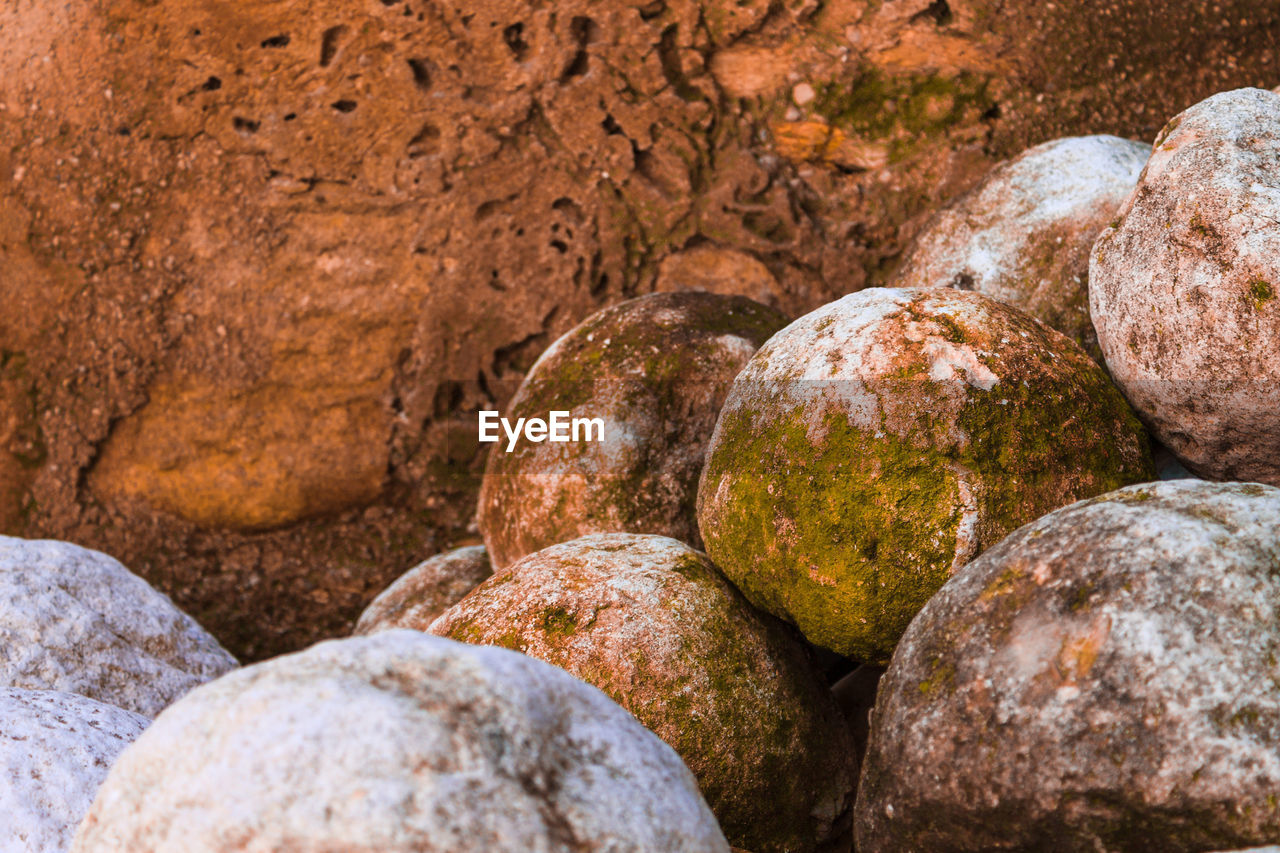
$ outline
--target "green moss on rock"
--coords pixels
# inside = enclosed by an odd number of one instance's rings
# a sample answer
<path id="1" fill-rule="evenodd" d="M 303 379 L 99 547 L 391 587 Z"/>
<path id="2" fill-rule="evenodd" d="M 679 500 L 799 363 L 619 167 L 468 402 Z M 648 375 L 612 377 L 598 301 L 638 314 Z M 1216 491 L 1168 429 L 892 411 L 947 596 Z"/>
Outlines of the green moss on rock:
<path id="1" fill-rule="evenodd" d="M 807 851 L 847 842 L 846 821 L 858 764 L 843 719 L 796 637 L 776 621 L 753 610 L 704 555 L 667 537 L 627 534 L 596 534 L 537 552 L 514 564 L 507 584 L 492 578 L 444 614 L 430 630 L 461 641 L 513 648 L 563 668 L 604 691 L 673 747 L 690 767 L 731 843 L 756 851 Z"/>
<path id="2" fill-rule="evenodd" d="M 975 294 L 952 291 L 879 290 L 856 294 L 813 313 L 774 338 L 740 374 L 713 437 L 699 495 L 699 519 L 709 553 L 754 604 L 797 625 L 810 641 L 865 661 L 887 661 L 900 635 L 917 611 L 954 571 L 1011 530 L 1066 503 L 1154 477 L 1143 429 L 1104 373 L 1075 344 L 1015 310 Z"/>
<path id="3" fill-rule="evenodd" d="M 698 546 L 695 506 L 697 480 L 719 405 L 735 375 L 754 350 L 786 322 L 781 314 L 748 299 L 703 293 L 662 293 L 636 299 L 601 311 L 555 342 L 533 367 L 505 415 L 512 423 L 518 418 L 547 418 L 550 411 L 568 411 L 575 417 L 603 419 L 606 433 L 604 442 L 532 443 L 522 439 L 510 453 L 505 438 L 491 450 L 480 497 L 479 523 L 495 565 L 504 566 L 536 550 L 592 532 L 623 531 L 669 535 Z"/>

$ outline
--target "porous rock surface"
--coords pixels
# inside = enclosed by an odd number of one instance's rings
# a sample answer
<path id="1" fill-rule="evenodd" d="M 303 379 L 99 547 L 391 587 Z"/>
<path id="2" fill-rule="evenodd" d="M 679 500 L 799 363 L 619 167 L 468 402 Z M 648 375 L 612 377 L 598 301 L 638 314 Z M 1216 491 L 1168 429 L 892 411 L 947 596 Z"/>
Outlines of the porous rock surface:
<path id="1" fill-rule="evenodd" d="M 1153 477 L 1147 437 L 1120 394 L 1078 345 L 1021 312 L 976 293 L 953 290 L 868 289 L 811 312 L 772 338 L 739 374 L 715 428 L 698 494 L 699 523 L 710 557 L 755 605 L 797 625 L 809 641 L 866 662 L 885 662 L 912 616 L 952 573 L 1013 529 L 1063 504 Z"/>
<path id="2" fill-rule="evenodd" d="M 760 345 L 788 321 L 782 314 L 748 299 L 701 292 L 651 294 L 598 312 L 554 343 L 535 363 L 504 415 L 511 423 L 522 417 L 546 419 L 552 410 L 567 411 L 574 418 L 600 418 L 604 425 L 604 440 L 535 443 L 522 438 L 512 450 L 504 433 L 492 447 L 481 487 L 477 520 L 495 567 L 503 567 L 539 549 L 595 532 L 658 533 L 700 546 L 695 509 L 697 485 L 706 449 L 720 407 L 735 376 Z"/>
<path id="3" fill-rule="evenodd" d="M 0 687 L 0 813 L 5 817 L 0 826 L 0 850 L 4 853 L 62 853 L 69 848 L 75 831 L 88 810 L 98 788 L 118 754 L 148 726 L 148 718 L 81 696 L 64 692 Z"/>
<path id="4" fill-rule="evenodd" d="M 74 842 L 74 851 L 165 850 L 215 851 L 272 850 L 416 851 L 729 851 L 690 774 L 673 751 L 599 691 L 540 661 L 499 649 L 472 647 L 413 631 L 401 630 L 319 644 L 306 651 L 248 667 L 198 689 L 162 714 L 112 768 Z"/>
<path id="5" fill-rule="evenodd" d="M 1113 376 L 1156 435 L 1191 471 L 1209 479 L 1280 482 L 1280 339 L 1280 176 L 1274 166 L 1280 154 L 1280 94 L 1255 88 L 1217 94 L 1174 117 L 1160 134 L 1138 186 L 1094 248 L 1090 276 L 1090 307 L 1104 356 Z"/>
<path id="6" fill-rule="evenodd" d="M 1272 0 L 1095 0 L 1050 4 L 978 0 L 847 2 L 532 0 L 284 0 L 247 2 L 101 0 L 93 3 L 0 3 L 0 266 L 7 309 L 0 317 L 0 532 L 83 542 L 116 555 L 203 619 L 237 655 L 261 658 L 343 632 L 371 597 L 432 546 L 434 526 L 465 528 L 484 460 L 475 441 L 477 409 L 503 407 L 538 351 L 600 307 L 651 290 L 666 259 L 698 246 L 739 253 L 778 280 L 780 309 L 793 316 L 888 275 L 922 220 L 1000 161 L 1044 140 L 1096 129 L 1151 140 L 1166 117 L 1222 88 L 1273 83 L 1280 17 Z"/>
<path id="7" fill-rule="evenodd" d="M 1098 135 L 1060 139 L 1040 145 L 995 168 L 979 185 L 935 215 L 919 235 L 892 287 L 950 287 L 978 292 L 1025 311 L 1078 342 L 1097 362 L 1102 360 L 1088 310 L 1088 268 L 1092 245 L 1133 189 L 1150 152 L 1150 146 L 1112 136 Z"/>
<path id="8" fill-rule="evenodd" d="M 845 723 L 797 637 L 774 620 L 755 612 L 702 553 L 664 536 L 599 533 L 538 551 L 492 577 L 431 625 L 431 632 L 466 642 L 499 645 L 547 661 L 600 688 L 675 749 L 696 776 L 703 793 L 731 843 L 755 851 L 802 851 L 849 843 L 848 820 L 858 765 Z"/>
<path id="9" fill-rule="evenodd" d="M 860 851 L 931 850 L 1197 851 L 1256 845 L 1280 838 L 1280 816 L 1275 793 L 1280 780 L 1280 580 L 1279 489 L 1260 484 L 1222 484 L 1186 480 L 1133 486 L 1058 510 L 1026 526 L 961 570 L 925 607 L 906 634 L 881 685 L 856 809 Z"/>
<path id="10" fill-rule="evenodd" d="M 374 599 L 361 615 L 354 629 L 354 634 L 368 634 L 395 627 L 425 630 L 443 612 L 493 574 L 486 550 L 481 546 L 471 546 L 453 550 L 425 560 L 403 575 Z"/>
<path id="11" fill-rule="evenodd" d="M 175 607 L 171 600 L 109 556 L 65 542 L 24 540 L 0 535 L 0 686 L 81 694 L 150 717 L 194 687 L 236 667 L 236 660 L 190 617 Z"/>

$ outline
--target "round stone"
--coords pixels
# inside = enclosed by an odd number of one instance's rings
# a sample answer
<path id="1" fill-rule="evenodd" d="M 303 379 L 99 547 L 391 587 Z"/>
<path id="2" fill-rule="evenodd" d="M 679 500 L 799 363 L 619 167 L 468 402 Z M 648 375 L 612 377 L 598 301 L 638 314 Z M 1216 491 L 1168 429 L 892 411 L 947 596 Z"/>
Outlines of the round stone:
<path id="1" fill-rule="evenodd" d="M 490 562 L 484 546 L 470 546 L 439 554 L 417 565 L 399 578 L 371 602 L 357 622 L 353 633 L 360 635 L 396 627 L 425 631 L 434 620 L 492 574 Z"/>
<path id="2" fill-rule="evenodd" d="M 143 716 L 81 696 L 57 691 L 0 687 L 0 813 L 5 816 L 0 828 L 0 849 L 9 853 L 61 853 L 69 848 L 74 832 L 88 810 L 96 792 L 118 754 L 144 731 L 149 721 Z"/>
<path id="3" fill-rule="evenodd" d="M 762 343 L 787 322 L 780 313 L 745 298 L 694 292 L 652 294 L 599 312 L 556 341 L 533 366 L 504 415 L 514 425 L 520 417 L 548 419 L 555 410 L 572 419 L 600 419 L 599 427 L 564 428 L 570 440 L 533 442 L 522 437 L 512 446 L 504 433 L 491 451 L 481 488 L 478 521 L 494 565 L 501 568 L 539 549 L 595 532 L 658 533 L 700 546 L 695 510 L 697 484 L 709 436 L 732 379 Z"/>
<path id="4" fill-rule="evenodd" d="M 1258 484 L 1224 484 L 1184 480 L 1130 487 L 1061 509 L 1024 527 L 974 561 L 946 584 L 911 624 L 880 687 L 857 808 L 858 849 L 870 853 L 901 850 L 1209 850 L 1261 844 L 1280 837 L 1276 792 L 1280 777 L 1280 540 L 1280 489 Z"/>
<path id="5" fill-rule="evenodd" d="M 1021 312 L 976 293 L 953 290 L 870 289 L 843 298 L 803 317 L 772 338 L 739 375 L 717 423 L 699 490 L 699 521 L 709 555 L 756 606 L 796 624 L 809 641 L 867 662 L 886 662 L 908 621 L 954 571 L 1015 528 L 1070 501 L 1153 477 L 1147 439 L 1140 425 L 1106 375 L 1076 344 Z"/>
<path id="6" fill-rule="evenodd" d="M 107 555 L 64 542 L 0 537 L 0 672 L 0 686 L 78 693 L 150 717 L 191 689 L 234 668 L 238 663 L 218 642 L 162 594 Z"/>
<path id="7" fill-rule="evenodd" d="M 1064 138 L 1039 145 L 994 169 L 983 182 L 934 216 L 918 238 L 893 286 L 901 287 L 950 287 L 978 292 L 1023 310 L 1081 344 L 1096 361 L 1102 360 L 1089 314 L 1087 285 L 1090 250 L 1134 187 L 1150 151 L 1150 146 L 1109 135 Z"/>
<path id="8" fill-rule="evenodd" d="M 194 691 L 163 713 L 113 767 L 72 845 L 75 852 L 187 848 L 222 853 L 253 850 L 502 851 L 607 849 L 712 851 L 727 853 L 728 847 L 688 770 L 672 750 L 599 691 L 540 661 L 500 649 L 467 646 L 411 630 L 321 643 L 306 651 L 241 669 Z"/>
<path id="9" fill-rule="evenodd" d="M 595 534 L 537 552 L 496 574 L 434 622 L 431 632 L 467 642 L 504 646 L 546 661 L 600 688 L 678 751 L 697 778 L 702 791 L 731 843 L 755 851 L 812 851 L 848 839 L 847 826 L 858 765 L 851 740 L 834 701 L 798 639 L 780 623 L 753 610 L 703 554 L 667 537 L 631 534 Z"/>
<path id="10" fill-rule="evenodd" d="M 1090 272 L 1090 306 L 1102 351 L 1112 375 L 1156 435 L 1193 473 L 1214 480 L 1248 480 L 1280 484 L 1280 309 L 1280 175 L 1275 166 L 1280 154 L 1280 95 L 1259 89 L 1243 89 L 1214 95 L 1171 120 L 1159 136 L 1138 187 L 1095 245 Z"/>

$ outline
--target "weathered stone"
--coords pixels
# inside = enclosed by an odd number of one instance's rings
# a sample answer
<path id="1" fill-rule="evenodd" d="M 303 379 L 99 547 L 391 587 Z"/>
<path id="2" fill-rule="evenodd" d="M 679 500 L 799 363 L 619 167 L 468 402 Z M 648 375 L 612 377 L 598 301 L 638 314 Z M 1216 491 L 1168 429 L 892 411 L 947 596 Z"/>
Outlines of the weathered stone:
<path id="1" fill-rule="evenodd" d="M 481 489 L 478 521 L 494 565 L 502 568 L 539 549 L 595 532 L 629 532 L 665 535 L 700 546 L 695 508 L 698 479 L 719 408 L 736 374 L 760 345 L 787 322 L 782 315 L 748 299 L 701 293 L 670 293 L 645 296 L 599 312 L 554 343 L 536 363 L 512 401 L 507 419 L 547 417 L 552 410 L 567 411 L 574 418 L 601 418 L 604 439 L 535 443 L 522 439 L 512 450 L 504 434 L 492 448 Z"/>
<path id="2" fill-rule="evenodd" d="M 0 662 L 0 686 L 76 693 L 150 717 L 193 687 L 235 668 L 237 662 L 204 630 L 170 601 L 111 557 L 69 543 L 0 537 Z"/>
<path id="3" fill-rule="evenodd" d="M 13 388 L 25 423 L 18 439 L 44 448 L 16 478 L 7 533 L 78 541 L 119 556 L 202 618 L 238 654 L 260 658 L 346 630 L 370 596 L 432 545 L 431 525 L 465 528 L 484 460 L 474 442 L 476 409 L 502 408 L 540 349 L 600 307 L 651 290 L 665 259 L 691 249 L 723 249 L 768 267 L 791 317 L 887 276 L 924 219 L 1004 159 L 1046 139 L 1099 130 L 1151 140 L 1165 117 L 1222 88 L 1273 83 L 1279 21 L 1273 0 L 1102 0 L 1015 4 L 986 0 L 798 3 L 606 0 L 448 0 L 274 0 L 267 2 L 0 2 L 0 342 L 30 366 Z M 358 516 L 367 501 L 379 515 L 375 525 Z"/>
<path id="4" fill-rule="evenodd" d="M 1102 361 L 1088 309 L 1088 270 L 1091 247 L 1135 186 L 1151 147 L 1109 135 L 1064 138 L 1036 146 L 993 170 L 981 184 L 934 216 L 920 235 L 892 286 L 899 287 L 950 287 L 978 292 L 1022 310 L 1078 342 L 1097 361 Z"/>
<path id="5" fill-rule="evenodd" d="M 468 646 L 409 630 L 321 643 L 304 652 L 242 669 L 198 689 L 163 713 L 112 769 L 75 839 L 74 851 L 167 850 L 225 851 L 266 850 L 422 851 L 635 850 L 728 851 L 727 846 L 693 779 L 674 752 L 597 690 L 548 665 L 504 650 Z"/>
<path id="6" fill-rule="evenodd" d="M 858 848 L 865 852 L 927 850 L 1197 851 L 1264 843 L 1280 837 L 1276 792 L 1280 779 L 1280 592 L 1279 489 L 1259 484 L 1221 484 L 1183 480 L 1134 486 L 1058 510 L 1017 531 L 954 576 L 912 622 L 881 685 L 857 807 Z"/>
<path id="7" fill-rule="evenodd" d="M 1280 176 L 1274 166 L 1280 154 L 1280 95 L 1257 89 L 1243 89 L 1213 96 L 1172 119 L 1159 136 L 1140 183 L 1094 248 L 1090 276 L 1090 307 L 1101 347 L 1113 376 L 1155 434 L 1193 473 L 1215 480 L 1256 480 L 1280 485 L 1280 300 Z"/>
<path id="8" fill-rule="evenodd" d="M 1075 343 L 1017 310 L 975 293 L 953 290 L 874 289 L 856 293 L 805 316 L 768 341 L 738 376 L 711 439 L 698 496 L 699 523 L 711 558 L 756 606 L 796 624 L 810 641 L 865 662 L 886 662 L 908 621 L 954 571 L 1015 528 L 1065 503 L 1153 477 L 1152 463 L 1143 429 L 1105 374 Z"/>
<path id="9" fill-rule="evenodd" d="M 145 729 L 149 721 L 141 716 L 73 693 L 0 687 L 0 815 L 0 851 L 7 853 L 62 853 L 69 848 L 76 828 L 87 812 L 97 790 L 117 755 Z"/>
<path id="10" fill-rule="evenodd" d="M 736 250 L 705 246 L 700 246 L 669 255 L 660 265 L 655 283 L 655 292 L 703 291 L 728 296 L 742 296 L 777 309 L 789 299 L 775 277 L 763 263 L 749 254 Z"/>
<path id="11" fill-rule="evenodd" d="M 470 546 L 437 555 L 421 563 L 403 575 L 374 599 L 362 614 L 354 629 L 355 634 L 368 634 L 391 628 L 406 628 L 423 631 L 441 614 L 493 574 L 486 550 L 481 546 Z"/>
<path id="12" fill-rule="evenodd" d="M 467 642 L 504 646 L 547 661 L 600 688 L 674 748 L 690 768 L 731 843 L 756 851 L 809 851 L 849 842 L 847 819 L 858 767 L 845 723 L 797 637 L 771 618 L 756 613 L 703 554 L 664 536 L 599 533 L 538 551 L 485 582 L 432 625 L 431 632 Z"/>

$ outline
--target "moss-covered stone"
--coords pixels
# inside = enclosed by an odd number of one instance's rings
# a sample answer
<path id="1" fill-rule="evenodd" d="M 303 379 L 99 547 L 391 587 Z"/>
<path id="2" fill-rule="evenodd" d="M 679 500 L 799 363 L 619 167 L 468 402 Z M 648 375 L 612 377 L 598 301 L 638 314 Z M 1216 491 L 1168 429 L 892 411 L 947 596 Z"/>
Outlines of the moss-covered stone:
<path id="1" fill-rule="evenodd" d="M 1183 480 L 1133 486 L 1054 511 L 1013 533 L 951 578 L 913 621 L 880 685 L 857 805 L 857 847 L 866 853 L 908 850 L 1204 851 L 1252 846 L 1280 839 L 1280 815 L 1275 794 L 1280 778 L 1279 632 L 1280 550 L 1274 532 L 1280 521 L 1280 489 L 1254 484 L 1220 484 Z"/>
<path id="2" fill-rule="evenodd" d="M 439 618 L 429 630 L 465 642 L 504 646 L 555 664 L 604 691 L 675 748 L 693 772 L 731 843 L 756 851 L 808 851 L 848 842 L 845 825 L 858 765 L 851 740 L 832 696 L 821 682 L 798 638 L 775 620 L 753 610 L 704 555 L 665 536 L 599 533 L 532 554 L 481 586 Z"/>
<path id="3" fill-rule="evenodd" d="M 954 571 L 1013 529 L 1061 505 L 1154 476 L 1143 428 L 1101 369 L 1075 344 L 1020 312 L 972 292 L 873 289 L 846 297 L 799 320 L 768 342 L 739 375 L 715 430 L 699 492 L 699 522 L 709 553 L 753 603 L 797 625 L 810 641 L 862 660 L 886 661 L 910 619 Z"/>
<path id="4" fill-rule="evenodd" d="M 716 416 L 734 376 L 761 343 L 786 322 L 780 313 L 747 299 L 694 292 L 653 294 L 598 312 L 553 344 L 534 366 L 504 415 L 512 422 L 521 417 L 547 418 L 550 411 L 568 411 L 575 417 L 603 419 L 605 440 L 556 443 L 520 441 L 509 453 L 505 438 L 492 449 L 481 488 L 479 523 L 494 564 L 502 567 L 539 549 L 593 532 L 621 531 L 667 535 L 699 546 L 694 504 L 697 481 Z"/>

